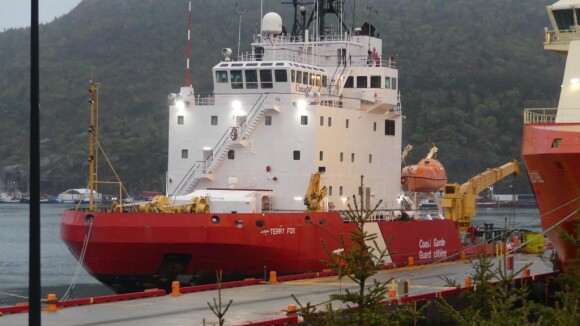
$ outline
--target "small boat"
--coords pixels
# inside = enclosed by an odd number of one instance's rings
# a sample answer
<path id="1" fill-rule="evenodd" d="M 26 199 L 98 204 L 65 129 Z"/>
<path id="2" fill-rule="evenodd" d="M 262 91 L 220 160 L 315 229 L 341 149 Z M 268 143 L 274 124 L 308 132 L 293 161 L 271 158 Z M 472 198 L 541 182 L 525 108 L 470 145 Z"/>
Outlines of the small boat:
<path id="1" fill-rule="evenodd" d="M 20 201 L 20 200 L 17 195 L 15 195 L 5 192 L 0 192 L 0 203 L 19 203 Z"/>
<path id="2" fill-rule="evenodd" d="M 447 183 L 447 179 L 446 172 L 442 164 L 437 160 L 434 157 L 437 151 L 437 147 L 433 146 L 428 155 L 417 164 L 404 167 L 402 171 L 401 182 L 406 189 L 411 192 L 433 192 L 438 190 Z"/>
<path id="3" fill-rule="evenodd" d="M 75 189 L 69 189 L 62 193 L 57 196 L 56 202 L 61 203 L 66 203 L 70 204 L 75 203 L 88 203 L 90 199 L 90 190 L 85 188 L 77 188 Z M 93 190 L 93 200 L 98 202 L 102 201 L 102 194 L 101 194 Z"/>

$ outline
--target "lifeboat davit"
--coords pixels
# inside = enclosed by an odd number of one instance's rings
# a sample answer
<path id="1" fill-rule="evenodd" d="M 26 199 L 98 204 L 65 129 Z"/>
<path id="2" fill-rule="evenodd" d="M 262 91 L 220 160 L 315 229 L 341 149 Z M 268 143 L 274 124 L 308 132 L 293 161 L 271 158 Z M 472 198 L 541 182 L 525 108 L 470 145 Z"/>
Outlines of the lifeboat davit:
<path id="1" fill-rule="evenodd" d="M 438 190 L 447 183 L 447 178 L 445 169 L 439 161 L 433 158 L 434 154 L 437 152 L 437 148 L 433 147 L 426 158 L 422 159 L 418 164 L 407 166 L 402 170 L 402 177 L 401 181 L 403 185 L 408 191 L 415 192 L 433 192 Z"/>

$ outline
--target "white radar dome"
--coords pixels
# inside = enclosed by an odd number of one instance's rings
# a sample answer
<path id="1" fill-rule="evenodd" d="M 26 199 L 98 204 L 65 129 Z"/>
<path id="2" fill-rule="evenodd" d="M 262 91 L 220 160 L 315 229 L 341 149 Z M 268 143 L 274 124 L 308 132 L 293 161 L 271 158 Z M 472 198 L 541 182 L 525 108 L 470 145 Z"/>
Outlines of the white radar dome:
<path id="1" fill-rule="evenodd" d="M 262 31 L 267 34 L 280 34 L 282 31 L 282 19 L 280 15 L 274 12 L 270 12 L 266 14 L 265 14 L 262 21 Z"/>

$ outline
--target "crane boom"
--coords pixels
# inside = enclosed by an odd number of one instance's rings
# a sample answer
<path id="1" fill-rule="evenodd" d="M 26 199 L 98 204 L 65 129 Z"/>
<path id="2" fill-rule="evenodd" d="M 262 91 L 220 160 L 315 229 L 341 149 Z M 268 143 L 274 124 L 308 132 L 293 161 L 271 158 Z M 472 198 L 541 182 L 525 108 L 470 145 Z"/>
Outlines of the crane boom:
<path id="1" fill-rule="evenodd" d="M 477 195 L 482 191 L 491 186 L 500 180 L 512 174 L 518 176 L 520 172 L 518 162 L 515 158 L 514 160 L 496 168 L 490 169 L 473 177 L 461 185 L 457 184 L 448 184 L 443 187 L 444 193 L 442 202 L 445 218 L 457 221 L 461 232 L 466 232 L 471 223 L 472 218 L 476 215 L 476 203 Z"/>

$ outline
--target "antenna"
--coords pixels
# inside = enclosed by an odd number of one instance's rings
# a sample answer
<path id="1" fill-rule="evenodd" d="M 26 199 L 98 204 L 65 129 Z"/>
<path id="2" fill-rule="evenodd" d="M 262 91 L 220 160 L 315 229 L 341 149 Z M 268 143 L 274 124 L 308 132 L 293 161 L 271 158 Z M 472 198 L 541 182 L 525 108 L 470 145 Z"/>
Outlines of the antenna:
<path id="1" fill-rule="evenodd" d="M 186 72 L 185 87 L 189 87 L 191 86 L 190 79 L 190 68 L 189 64 L 191 48 L 191 43 L 190 39 L 191 31 L 190 26 L 191 28 L 191 0 L 189 2 L 188 20 L 187 35 L 187 49 L 186 68 Z"/>
<path id="2" fill-rule="evenodd" d="M 241 25 L 242 15 L 247 11 L 242 11 L 242 10 L 238 8 L 238 4 L 237 1 L 235 5 L 236 11 L 237 15 L 238 13 L 239 19 L 239 23 L 238 30 L 239 28 L 238 39 L 237 56 L 237 60 L 239 60 L 240 54 L 240 50 L 241 32 Z"/>

